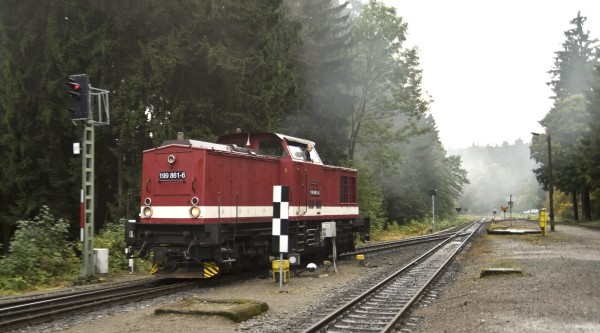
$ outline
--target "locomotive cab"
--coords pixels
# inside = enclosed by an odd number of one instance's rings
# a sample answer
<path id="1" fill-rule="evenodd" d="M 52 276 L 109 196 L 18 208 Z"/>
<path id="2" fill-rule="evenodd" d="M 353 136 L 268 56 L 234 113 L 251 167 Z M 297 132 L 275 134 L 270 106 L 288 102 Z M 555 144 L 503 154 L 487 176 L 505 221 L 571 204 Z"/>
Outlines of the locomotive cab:
<path id="1" fill-rule="evenodd" d="M 287 158 L 290 156 L 293 161 L 305 161 L 309 160 L 313 163 L 318 164 L 323 164 L 315 148 L 310 152 L 309 159 L 307 159 L 305 153 L 309 145 L 314 147 L 315 143 L 311 141 L 303 139 L 285 135 L 273 133 L 235 133 L 222 136 L 218 138 L 217 142 L 223 144 L 231 146 L 233 150 L 245 152 L 252 154 L 282 158 Z"/>

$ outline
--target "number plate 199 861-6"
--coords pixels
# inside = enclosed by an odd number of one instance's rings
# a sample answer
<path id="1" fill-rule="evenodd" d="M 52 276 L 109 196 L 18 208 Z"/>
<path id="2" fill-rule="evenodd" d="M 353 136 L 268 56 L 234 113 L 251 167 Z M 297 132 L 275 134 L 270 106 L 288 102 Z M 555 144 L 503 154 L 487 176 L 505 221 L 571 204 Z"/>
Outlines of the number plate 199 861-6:
<path id="1" fill-rule="evenodd" d="M 168 181 L 185 180 L 186 176 L 186 172 L 184 171 L 161 171 L 163 172 L 159 172 L 159 181 Z"/>

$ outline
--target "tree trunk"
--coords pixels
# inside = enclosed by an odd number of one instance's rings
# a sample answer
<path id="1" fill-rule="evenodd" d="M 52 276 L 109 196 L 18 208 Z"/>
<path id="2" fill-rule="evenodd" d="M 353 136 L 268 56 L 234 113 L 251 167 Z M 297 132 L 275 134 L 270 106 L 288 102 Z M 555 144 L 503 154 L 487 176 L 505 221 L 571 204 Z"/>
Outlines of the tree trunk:
<path id="1" fill-rule="evenodd" d="M 117 210 L 118 214 L 117 215 L 119 218 L 130 212 L 126 211 L 124 211 L 123 203 L 124 199 L 123 194 L 123 174 L 124 170 L 123 169 L 123 159 L 121 158 L 117 158 Z M 126 216 L 126 219 L 129 219 L 129 216 Z M 129 208 L 128 206 L 127 204 L 127 208 Z"/>
<path id="2" fill-rule="evenodd" d="M 1 235 L 2 235 L 0 240 L 1 242 L 1 249 L 0 254 L 5 255 L 7 255 L 9 252 L 10 241 L 12 236 L 11 229 L 11 227 L 7 221 L 2 222 L 1 220 L 0 223 L 2 226 L 2 231 Z"/>
<path id="3" fill-rule="evenodd" d="M 578 192 L 574 191 L 572 193 L 572 202 L 573 208 L 574 220 L 575 222 L 579 222 L 578 206 L 577 193 Z"/>
<path id="4" fill-rule="evenodd" d="M 581 197 L 582 215 L 583 221 L 591 221 L 591 212 L 590 197 L 589 188 L 585 187 L 581 189 Z"/>

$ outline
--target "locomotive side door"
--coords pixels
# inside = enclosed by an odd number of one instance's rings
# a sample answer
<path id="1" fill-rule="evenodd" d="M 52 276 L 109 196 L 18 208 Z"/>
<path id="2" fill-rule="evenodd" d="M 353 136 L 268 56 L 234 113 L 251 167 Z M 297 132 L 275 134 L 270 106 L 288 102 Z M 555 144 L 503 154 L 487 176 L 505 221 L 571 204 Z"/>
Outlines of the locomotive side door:
<path id="1" fill-rule="evenodd" d="M 324 181 L 325 183 L 323 166 L 307 163 L 305 165 L 306 174 L 305 181 L 306 186 L 304 187 L 305 191 L 306 211 L 305 216 L 317 216 L 321 215 L 322 205 L 321 192 L 324 188 Z"/>
<path id="2" fill-rule="evenodd" d="M 295 138 L 295 140 L 288 140 L 288 149 L 293 161 L 294 169 L 294 177 L 293 181 L 295 185 L 293 191 L 292 195 L 297 197 L 295 213 L 296 216 L 320 216 L 322 207 L 321 192 L 324 182 L 324 166 L 318 154 L 314 148 L 314 143 L 308 141 Z M 309 144 L 313 150 L 306 150 Z"/>
<path id="3" fill-rule="evenodd" d="M 296 184 L 295 188 L 295 192 L 297 192 L 292 194 L 297 197 L 297 207 L 295 212 L 297 216 L 302 216 L 306 215 L 308 207 L 308 200 L 307 191 L 308 187 L 307 185 L 308 171 L 304 165 L 304 163 L 294 163 L 295 165 L 294 170 L 295 168 L 294 183 Z"/>

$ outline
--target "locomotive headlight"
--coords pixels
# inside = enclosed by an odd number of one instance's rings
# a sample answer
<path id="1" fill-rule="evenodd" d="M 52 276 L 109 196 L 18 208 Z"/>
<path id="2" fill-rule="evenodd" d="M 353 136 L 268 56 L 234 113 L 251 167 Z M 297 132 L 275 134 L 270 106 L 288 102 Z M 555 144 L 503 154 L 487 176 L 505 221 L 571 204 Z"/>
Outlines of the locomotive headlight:
<path id="1" fill-rule="evenodd" d="M 194 218 L 198 218 L 200 215 L 201 211 L 199 207 L 195 206 L 192 206 L 189 211 L 190 217 Z"/>
<path id="2" fill-rule="evenodd" d="M 147 206 L 143 208 L 143 215 L 145 218 L 149 218 L 153 215 L 153 211 L 151 207 Z"/>
<path id="3" fill-rule="evenodd" d="M 191 200 L 191 202 L 193 206 L 197 206 L 199 202 L 199 201 L 198 197 L 192 197 Z"/>
<path id="4" fill-rule="evenodd" d="M 169 164 L 173 164 L 175 161 L 176 160 L 174 155 L 169 155 L 167 159 L 167 160 Z"/>

